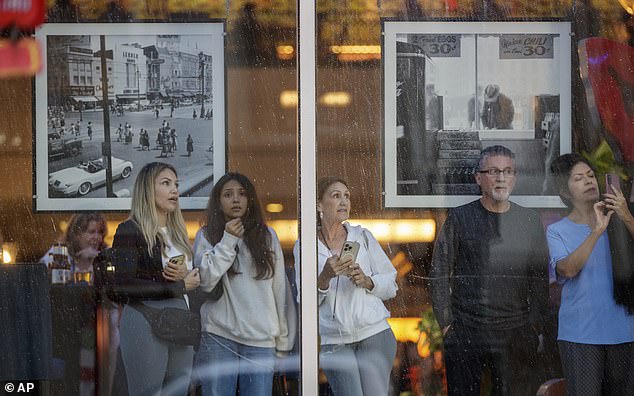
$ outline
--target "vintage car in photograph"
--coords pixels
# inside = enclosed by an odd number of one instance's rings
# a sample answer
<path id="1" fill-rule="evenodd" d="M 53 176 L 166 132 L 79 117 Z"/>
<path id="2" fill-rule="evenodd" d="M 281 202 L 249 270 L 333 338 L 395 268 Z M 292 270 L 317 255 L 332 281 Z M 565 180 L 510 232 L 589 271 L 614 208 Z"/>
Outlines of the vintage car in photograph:
<path id="1" fill-rule="evenodd" d="M 48 182 L 50 195 L 73 196 L 84 196 L 97 187 L 104 185 L 106 182 L 106 170 L 104 164 L 103 159 L 99 158 L 91 161 L 82 161 L 78 166 L 63 169 L 49 174 L 49 178 Z M 128 178 L 131 174 L 133 167 L 132 162 L 112 157 L 112 171 L 113 179 Z"/>
<path id="2" fill-rule="evenodd" d="M 82 150 L 82 141 L 73 136 L 67 136 L 61 135 L 57 132 L 50 132 L 48 135 L 48 155 L 50 160 L 66 157 L 74 157 L 80 154 Z"/>

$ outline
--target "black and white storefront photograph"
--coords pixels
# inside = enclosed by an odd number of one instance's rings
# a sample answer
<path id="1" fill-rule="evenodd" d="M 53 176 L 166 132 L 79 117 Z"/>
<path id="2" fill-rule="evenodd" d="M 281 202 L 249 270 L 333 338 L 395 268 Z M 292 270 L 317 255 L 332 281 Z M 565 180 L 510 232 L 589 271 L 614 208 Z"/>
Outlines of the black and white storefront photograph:
<path id="1" fill-rule="evenodd" d="M 225 172 L 226 160 L 224 22 L 207 23 L 93 24 L 44 24 L 36 33 L 43 47 L 44 71 L 36 77 L 35 90 L 35 205 L 38 210 L 129 210 L 135 177 L 140 169 L 149 162 L 160 161 L 172 164 L 178 172 L 182 209 L 204 209 L 213 183 Z"/>
<path id="2" fill-rule="evenodd" d="M 556 191 L 552 191 L 547 170 L 552 159 L 571 150 L 571 55 L 570 22 L 436 22 L 383 20 L 384 106 L 384 182 L 386 207 L 454 207 L 475 199 L 480 193 L 474 178 L 481 150 L 489 146 L 504 145 L 516 154 L 517 179 L 511 200 L 528 207 L 561 207 L 561 202 Z"/>

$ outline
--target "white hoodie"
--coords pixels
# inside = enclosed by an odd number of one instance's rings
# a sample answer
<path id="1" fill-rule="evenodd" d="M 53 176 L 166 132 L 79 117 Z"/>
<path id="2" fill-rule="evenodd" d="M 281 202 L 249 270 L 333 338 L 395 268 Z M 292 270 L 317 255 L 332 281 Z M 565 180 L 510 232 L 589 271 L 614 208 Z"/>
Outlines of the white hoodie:
<path id="1" fill-rule="evenodd" d="M 387 319 L 391 315 L 382 302 L 395 296 L 398 288 L 396 282 L 396 270 L 380 245 L 369 231 L 360 226 L 353 226 L 346 222 L 344 226 L 348 232 L 347 240 L 359 242 L 360 248 L 356 260 L 365 274 L 371 277 L 374 287 L 371 291 L 358 287 L 345 276 L 341 276 L 332 278 L 327 293 L 319 293 L 319 331 L 322 345 L 339 344 L 347 344 L 363 340 L 389 328 Z M 322 272 L 327 260 L 332 254 L 320 240 L 318 246 L 318 274 Z M 299 245 L 297 241 L 294 247 L 296 282 L 299 289 L 300 281 L 300 268 Z"/>
<path id="2" fill-rule="evenodd" d="M 271 248 L 274 254 L 275 273 L 274 278 L 255 280 L 256 270 L 249 251 L 242 239 L 225 232 L 219 243 L 213 246 L 206 240 L 203 229 L 198 231 L 194 244 L 194 266 L 200 269 L 201 289 L 209 293 L 219 281 L 223 283 L 224 291 L 218 301 L 206 301 L 201 308 L 202 330 L 245 345 L 260 347 L 274 347 L 279 351 L 290 351 L 293 346 L 289 334 L 285 311 L 286 303 L 286 277 L 283 252 L 276 234 L 270 227 L 271 237 Z M 233 264 L 237 255 L 236 268 L 237 273 L 232 277 L 226 273 Z"/>

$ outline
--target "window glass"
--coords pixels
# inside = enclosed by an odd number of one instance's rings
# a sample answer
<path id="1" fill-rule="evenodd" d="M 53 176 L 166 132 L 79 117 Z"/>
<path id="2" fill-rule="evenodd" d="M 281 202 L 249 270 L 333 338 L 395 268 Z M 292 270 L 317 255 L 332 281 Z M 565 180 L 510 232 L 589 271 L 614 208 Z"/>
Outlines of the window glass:
<path id="1" fill-rule="evenodd" d="M 314 1 L 316 46 L 300 50 L 317 55 L 315 67 L 298 74 L 297 1 L 200 1 L 48 0 L 48 22 L 78 26 L 156 22 L 197 24 L 220 20 L 224 23 L 224 94 L 214 98 L 191 92 L 211 87 L 210 68 L 186 50 L 140 51 L 138 42 L 125 43 L 105 64 L 110 97 L 110 140 L 134 167 L 113 184 L 131 195 L 142 162 L 152 159 L 175 164 L 185 198 L 192 163 L 214 167 L 214 148 L 195 141 L 189 158 L 187 136 L 215 117 L 225 117 L 226 170 L 245 174 L 255 187 L 264 217 L 279 239 L 293 301 L 311 292 L 319 302 L 319 319 L 300 317 L 299 325 L 318 322 L 319 340 L 303 338 L 308 344 L 320 341 L 321 363 L 317 384 L 309 384 L 309 394 L 352 394 L 353 383 L 389 394 L 447 394 L 448 388 L 460 385 L 447 343 L 477 335 L 444 316 L 431 285 L 446 274 L 438 274 L 439 240 L 456 222 L 456 212 L 444 207 L 430 208 L 421 192 L 446 191 L 445 173 L 421 187 L 418 172 L 455 159 L 439 157 L 439 146 L 474 145 L 465 171 L 457 178 L 469 194 L 480 196 L 495 180 L 516 180 L 510 200 L 528 190 L 557 197 L 560 187 L 547 171 L 562 147 L 557 111 L 543 111 L 557 95 L 562 70 L 548 58 L 531 65 L 497 57 L 502 35 L 467 32 L 411 57 L 411 46 L 420 44 L 424 34 L 400 34 L 393 86 L 385 90 L 384 25 L 387 20 L 460 22 L 546 19 L 571 22 L 571 137 L 566 151 L 585 154 L 597 172 L 598 191 L 605 191 L 606 172 L 619 182 L 626 201 L 631 201 L 632 154 L 629 86 L 634 40 L 633 10 L 623 1 L 379 0 Z M 70 228 L 72 215 L 90 212 L 92 203 L 80 209 L 71 198 L 67 211 L 37 211 L 34 206 L 37 163 L 50 163 L 50 169 L 96 174 L 103 171 L 104 120 L 101 53 L 86 46 L 83 33 L 72 42 L 49 36 L 47 94 L 46 139 L 36 138 L 34 104 L 38 99 L 31 78 L 2 79 L 0 89 L 0 262 L 33 264 L 46 259 Z M 25 375 L 1 371 L 0 379 L 50 378 L 50 394 L 117 394 L 127 386 L 118 346 L 127 341 L 119 326 L 124 314 L 122 305 L 90 288 L 87 295 L 79 284 L 96 280 L 79 266 L 70 275 L 65 268 L 2 264 L 0 312 L 22 311 L 4 322 L 1 350 L 7 350 L 11 369 L 28 367 Z M 539 355 L 524 359 L 512 372 L 530 372 L 525 386 L 511 388 L 529 392 L 550 379 L 565 378 L 562 363 L 588 362 L 587 357 L 565 360 L 566 344 L 557 343 L 558 336 L 572 338 L 600 323 L 622 332 L 596 342 L 631 345 L 631 316 L 624 316 L 629 281 L 617 282 L 603 271 L 600 300 L 591 285 L 593 307 L 569 305 L 576 276 L 549 267 L 548 290 L 537 297 L 548 297 L 546 313 L 512 337 Z M 293 251 L 304 212 L 299 214 L 298 151 L 316 153 L 318 178 L 339 177 L 318 198 L 317 211 L 326 212 L 317 240 L 301 242 L 317 245 L 318 255 L 309 263 L 298 263 Z M 516 164 L 485 162 L 486 169 L 476 169 L 478 151 L 486 146 L 480 136 L 468 144 L 451 142 L 455 131 L 471 137 L 479 133 L 528 134 L 535 155 L 530 155 L 508 135 L 501 138 L 516 152 Z M 316 75 L 316 146 L 298 147 L 298 77 Z M 395 158 L 397 192 L 414 195 L 413 204 L 387 205 L 386 101 L 394 95 L 394 142 L 401 157 Z M 301 378 L 298 348 L 304 327 L 290 353 L 278 353 L 272 394 L 297 394 Z M 477 316 L 489 300 L 505 291 L 513 273 L 487 290 L 479 273 L 451 279 L 451 294 L 467 282 L 478 283 L 462 302 Z M 314 289 L 297 291 L 297 283 L 307 271 L 323 272 L 331 255 L 356 254 L 360 269 L 345 268 Z M 518 250 L 491 244 L 493 251 L 481 252 L 487 224 L 484 220 L 471 224 L 479 231 L 456 242 L 488 258 L 516 255 Z M 514 104 L 512 122 L 493 128 L 483 117 L 489 99 L 504 95 Z M 569 214 L 564 208 L 538 208 L 530 221 L 501 222 L 498 231 L 520 224 L 545 229 Z M 118 225 L 128 218 L 128 211 L 110 210 L 101 212 L 107 228 L 92 227 L 92 235 L 112 247 Z M 566 228 L 551 228 L 549 253 L 557 261 L 569 254 L 552 240 L 576 237 L 575 224 L 563 222 Z M 203 208 L 183 211 L 189 243 L 193 242 L 206 213 Z M 369 362 L 383 374 L 351 380 L 336 369 Z M 177 129 L 177 151 L 168 157 L 158 134 L 164 120 Z M 496 373 L 485 369 L 477 382 L 483 395 L 495 393 Z M 403 108 L 418 116 L 418 140 L 411 140 Z M 374 354 L 353 360 L 343 356 L 356 341 Z M 625 251 L 633 244 L 626 233 L 617 238 L 609 228 L 609 243 Z M 397 84 L 417 84 L 418 104 L 404 103 L 409 93 Z M 206 114 L 212 101 L 223 101 L 225 115 Z M 625 357 L 605 373 L 631 372 Z M 93 202 L 103 199 L 107 186 L 83 187 L 81 192 L 101 194 Z M 210 195 L 214 180 L 210 178 L 191 194 Z M 598 262 L 619 277 L 624 269 L 615 258 L 611 266 Z M 452 43 L 460 43 L 460 56 L 431 56 L 431 51 L 451 55 Z M 565 316 L 576 310 L 587 313 L 585 323 Z M 32 348 L 37 359 L 26 360 L 21 346 Z M 68 286 L 51 285 L 54 268 L 56 280 L 70 278 Z M 505 339 L 492 331 L 485 340 Z M 137 356 L 151 356 L 142 347 Z M 606 292 L 613 285 L 617 298 Z M 6 323 L 27 326 L 16 330 Z"/>
<path id="2" fill-rule="evenodd" d="M 440 278 L 451 279 L 446 289 L 454 304 L 464 290 L 473 291 L 463 302 L 470 315 L 481 316 L 491 297 L 481 271 L 465 274 L 459 270 L 464 261 L 450 261 L 456 267 L 446 273 L 437 273 L 438 259 L 452 260 L 451 254 L 479 254 L 485 264 L 495 266 L 495 243 L 487 244 L 486 221 L 467 218 L 478 231 L 467 238 L 439 244 L 438 237 L 446 238 L 452 227 L 463 226 L 460 213 L 446 208 L 428 210 L 428 195 L 451 190 L 451 194 L 474 194 L 477 201 L 487 178 L 517 179 L 512 195 L 557 193 L 548 175 L 555 144 L 559 150 L 559 119 L 551 105 L 552 98 L 559 98 L 562 73 L 570 70 L 572 77 L 572 136 L 568 152 L 596 152 L 603 135 L 598 136 L 596 126 L 602 121 L 589 115 L 597 97 L 584 88 L 583 58 L 573 57 L 569 66 L 548 58 L 526 63 L 498 57 L 501 46 L 513 36 L 486 33 L 486 22 L 521 18 L 571 21 L 573 33 L 572 54 L 577 54 L 586 37 L 599 37 L 626 44 L 631 36 L 631 16 L 618 2 L 582 1 L 546 2 L 536 1 L 416 1 L 342 2 L 317 1 L 317 176 L 341 176 L 350 192 L 350 203 L 341 203 L 350 207 L 348 223 L 365 227 L 378 241 L 396 271 L 397 296 L 375 300 L 372 309 L 390 311 L 388 323 L 397 340 L 394 365 L 382 370 L 391 394 L 447 394 L 448 386 L 460 395 L 466 380 L 455 372 L 480 372 L 480 368 L 466 367 L 462 356 L 455 353 L 456 340 L 476 339 L 478 334 L 463 323 L 451 325 L 441 314 L 444 308 L 458 310 L 455 304 L 441 305 L 443 298 L 434 295 L 431 285 Z M 333 277 L 327 290 L 319 283 L 321 353 L 320 389 L 349 395 L 353 386 L 376 388 L 384 385 L 363 375 L 368 366 L 378 370 L 381 356 L 392 356 L 386 340 L 378 348 L 359 328 L 368 329 L 367 322 L 354 321 L 354 308 L 365 309 L 364 320 L 376 313 L 358 300 L 345 304 L 347 295 L 340 294 L 351 283 L 347 277 Z M 525 374 L 523 379 L 513 378 L 512 394 L 534 394 L 545 381 L 564 377 L 557 340 L 558 324 L 561 287 L 552 268 L 547 280 L 548 253 L 540 258 L 540 292 L 534 295 L 546 309 L 535 323 L 535 329 L 514 333 L 517 343 L 530 345 L 529 355 L 513 371 Z M 485 22 L 482 32 L 463 33 L 454 37 L 460 52 L 447 42 L 428 40 L 431 32 L 396 35 L 395 60 L 382 58 L 386 37 L 382 34 L 383 24 L 393 21 L 445 21 L 447 26 L 475 20 Z M 484 163 L 486 173 L 477 173 L 479 150 L 495 143 L 505 144 L 517 152 L 514 165 Z M 515 114 L 505 125 L 491 125 L 483 120 L 488 102 L 503 95 L 509 98 Z M 546 249 L 545 228 L 567 214 L 566 210 L 537 208 L 535 234 L 544 239 L 532 246 Z M 384 196 L 389 184 L 395 182 L 385 168 L 396 162 L 399 194 L 421 194 L 417 198 L 402 205 L 387 204 Z M 327 257 L 341 252 L 341 239 L 327 233 L 325 238 L 318 234 L 318 272 L 322 273 Z M 483 394 L 495 394 L 499 379 L 508 378 L 486 369 L 474 380 Z M 459 150 L 475 150 L 475 157 L 462 162 L 460 176 L 439 172 L 449 162 L 458 162 Z M 426 219 L 434 225 L 428 240 L 421 231 L 409 234 L 407 240 L 401 240 L 398 231 Z M 371 364 L 364 355 L 344 352 L 358 341 L 373 351 Z M 418 173 L 433 166 L 439 171 L 421 188 Z M 586 65 L 596 62 L 601 47 L 587 48 Z M 344 305 L 356 331 L 347 330 L 345 319 L 337 319 Z M 400 159 L 385 158 L 388 146 L 396 143 Z M 395 129 L 386 133 L 385 119 L 395 120 Z M 485 349 L 480 345 L 471 348 L 473 360 Z M 394 101 L 394 114 L 384 114 L 389 101 Z M 494 361 L 474 361 L 474 367 L 492 365 Z M 526 256 L 512 263 L 509 256 L 508 266 L 519 266 Z M 611 144 L 611 150 L 627 150 L 625 141 L 618 148 Z M 500 279 L 496 286 L 508 290 L 519 290 L 502 286 L 505 282 Z M 625 328 L 632 326 L 631 317 L 625 317 Z M 608 291 L 606 303 L 616 306 Z M 560 44 L 555 37 L 552 45 L 556 52 Z M 531 275 L 522 274 L 523 282 L 530 282 Z M 355 386 L 353 371 L 361 375 Z M 478 246 L 490 246 L 490 251 L 480 251 Z M 363 267 L 365 258 L 359 253 L 359 263 Z M 493 134 L 505 134 L 492 142 Z M 522 233 L 528 232 L 528 225 L 522 224 Z M 408 137 L 413 128 L 418 138 Z M 495 231 L 504 234 L 505 225 Z M 621 368 L 630 366 L 626 358 Z M 393 88 L 384 80 L 396 82 Z"/>
<path id="3" fill-rule="evenodd" d="M 0 200 L 0 247 L 7 261 L 34 264 L 49 258 L 48 251 L 55 242 L 63 241 L 73 215 L 83 216 L 105 198 L 107 186 L 97 184 L 75 191 L 95 194 L 83 210 L 69 197 L 67 211 L 37 212 L 33 206 L 35 163 L 47 163 L 50 169 L 95 176 L 103 175 L 104 117 L 101 58 L 98 35 L 84 36 L 78 29 L 94 27 L 96 22 L 107 22 L 109 28 L 125 33 L 127 23 L 146 24 L 149 30 L 141 34 L 158 36 L 151 28 L 158 23 L 184 23 L 198 26 L 207 22 L 220 22 L 225 33 L 219 36 L 222 49 L 199 59 L 197 48 L 206 48 L 206 43 L 176 45 L 168 51 L 143 51 L 148 42 L 131 40 L 118 48 L 106 48 L 109 101 L 108 112 L 112 154 L 132 165 L 121 169 L 113 182 L 114 192 L 132 195 L 135 181 L 145 162 L 160 161 L 174 165 L 178 173 L 181 203 L 191 196 L 208 197 L 217 178 L 213 174 L 214 167 L 244 174 L 255 187 L 263 218 L 272 231 L 263 235 L 261 253 L 268 257 L 268 239 L 276 268 L 275 288 L 268 276 L 256 281 L 250 272 L 246 276 L 270 298 L 266 304 L 247 287 L 240 311 L 235 313 L 248 325 L 243 336 L 253 330 L 265 339 L 248 338 L 251 353 L 234 350 L 255 365 L 242 374 L 260 374 L 259 365 L 267 367 L 262 393 L 298 393 L 299 365 L 292 248 L 297 238 L 297 138 L 296 5 L 292 2 L 198 2 L 61 1 L 50 1 L 49 21 L 68 23 L 74 42 L 48 39 L 48 91 L 47 138 L 31 145 L 36 132 L 32 126 L 34 95 L 31 79 L 4 79 L 0 85 L 0 155 L 1 181 L 5 185 Z M 128 311 L 122 303 L 80 283 L 95 280 L 76 264 L 66 286 L 51 285 L 51 271 L 40 265 L 1 266 L 2 290 L 8 291 L 4 271 L 17 268 L 25 272 L 11 279 L 16 295 L 2 303 L 25 308 L 19 315 L 37 312 L 27 327 L 6 333 L 17 318 L 7 319 L 2 327 L 3 339 L 11 340 L 12 349 L 2 348 L 14 364 L 2 367 L 20 368 L 29 365 L 20 344 L 35 348 L 34 359 L 45 363 L 31 365 L 29 373 L 10 375 L 2 369 L 1 381 L 23 378 L 50 378 L 50 394 L 125 394 L 126 378 L 145 378 L 155 362 L 147 344 L 132 355 L 150 358 L 142 374 L 126 373 L 121 360 L 130 359 L 130 334 L 147 330 L 144 340 L 153 339 L 148 327 L 125 330 Z M 94 230 L 94 239 L 105 240 L 95 248 L 119 246 L 115 236 L 118 226 L 128 218 L 129 210 L 101 211 L 107 228 Z M 206 198 L 198 210 L 183 210 L 187 236 L 192 245 L 205 216 Z M 176 131 L 174 150 L 170 155 L 161 155 L 164 144 L 156 138 L 164 120 Z M 237 365 L 217 362 L 201 369 L 196 378 L 210 378 L 212 370 L 230 368 L 231 374 L 238 374 Z M 201 89 L 212 92 L 211 64 L 221 64 L 219 78 L 223 91 L 213 88 L 214 97 L 198 95 Z M 213 146 L 209 144 L 218 118 L 222 118 L 224 141 Z M 55 280 L 65 279 L 64 268 L 55 268 Z M 193 170 L 198 166 L 207 172 L 199 179 Z M 73 183 L 73 176 L 50 187 Z M 175 380 L 166 391 L 183 388 Z M 193 151 L 189 152 L 188 134 L 193 138 Z M 213 156 L 218 150 L 227 153 L 222 158 Z M 217 113 L 210 111 L 217 102 L 221 104 Z M 248 257 L 249 247 L 240 246 L 241 251 Z M 176 367 L 193 363 L 185 361 L 172 364 Z M 267 358 L 258 358 L 259 346 Z M 166 71 L 165 64 L 178 65 Z M 248 313 L 252 308 L 261 318 Z M 44 279 L 28 278 L 42 274 Z"/>

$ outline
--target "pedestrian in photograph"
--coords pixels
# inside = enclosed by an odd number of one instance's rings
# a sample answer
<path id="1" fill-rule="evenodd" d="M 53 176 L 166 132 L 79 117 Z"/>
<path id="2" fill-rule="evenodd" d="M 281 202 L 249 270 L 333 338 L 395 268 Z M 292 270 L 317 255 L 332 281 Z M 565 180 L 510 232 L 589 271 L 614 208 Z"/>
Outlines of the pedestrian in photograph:
<path id="1" fill-rule="evenodd" d="M 482 124 L 485 129 L 513 129 L 512 124 L 514 117 L 514 109 L 512 100 L 507 96 L 501 93 L 499 85 L 493 84 L 488 84 L 484 91 L 484 102 L 481 114 L 481 118 Z"/>
<path id="2" fill-rule="evenodd" d="M 625 266 L 631 277 L 634 253 L 634 220 L 627 201 L 618 185 L 618 179 L 605 186 L 606 191 L 602 200 L 594 170 L 583 156 L 574 153 L 562 155 L 551 163 L 551 170 L 558 186 L 560 197 L 569 210 L 567 217 L 547 227 L 547 238 L 550 251 L 550 266 L 555 270 L 558 283 L 563 284 L 558 326 L 558 342 L 568 395 L 634 395 L 634 383 L 631 379 L 633 367 L 634 345 L 634 312 L 614 300 L 619 296 L 614 284 L 618 279 L 618 265 Z M 623 242 L 609 231 L 620 223 L 625 232 Z"/>
<path id="3" fill-rule="evenodd" d="M 92 127 L 92 123 L 90 120 L 87 125 L 87 134 L 89 138 L 89 140 L 92 140 L 92 136 L 93 132 Z"/>
<path id="4" fill-rule="evenodd" d="M 173 118 L 174 106 L 174 105 L 172 102 L 170 105 L 170 118 Z"/>
<path id="5" fill-rule="evenodd" d="M 212 110 L 210 109 L 208 109 L 206 113 L 206 118 L 207 120 L 211 120 L 212 118 Z"/>
<path id="6" fill-rule="evenodd" d="M 158 107 L 155 107 L 155 118 L 158 119 L 159 117 L 159 111 Z"/>
<path id="7" fill-rule="evenodd" d="M 129 217 L 118 226 L 113 242 L 113 263 L 115 267 L 113 293 L 118 300 L 125 301 L 120 320 L 120 347 L 130 395 L 160 395 L 165 388 L 169 388 L 169 394 L 184 395 L 188 393 L 194 353 L 192 346 L 175 343 L 156 336 L 144 314 L 145 308 L 189 310 L 189 294 L 199 287 L 200 281 L 198 270 L 192 267 L 193 252 L 190 246 L 184 221 L 179 205 L 178 177 L 175 168 L 168 164 L 157 162 L 145 164 L 135 180 Z M 181 256 L 182 260 L 170 259 Z"/>
<path id="8" fill-rule="evenodd" d="M 69 132 L 71 136 L 76 135 L 76 128 L 75 123 L 71 123 L 69 130 Z"/>
<path id="9" fill-rule="evenodd" d="M 191 136 L 191 134 L 188 134 L 186 141 L 186 145 L 188 156 L 189 157 L 191 157 L 191 153 L 192 153 L 194 149 L 193 144 L 193 140 Z"/>
<path id="10" fill-rule="evenodd" d="M 503 146 L 496 145 L 482 149 L 475 177 L 481 191 L 480 199 L 450 210 L 435 243 L 430 274 L 430 288 L 433 311 L 443 333 L 448 394 L 458 396 L 480 395 L 481 379 L 486 368 L 490 368 L 492 392 L 496 395 L 535 395 L 543 379 L 538 376 L 540 363 L 537 352 L 547 310 L 548 290 L 548 251 L 539 213 L 508 201 L 516 182 L 517 174 L 514 152 Z"/>
<path id="11" fill-rule="evenodd" d="M 120 123 L 117 129 L 117 142 L 120 142 L 122 140 L 123 134 L 123 128 L 121 123 Z"/>
<path id="12" fill-rule="evenodd" d="M 76 126 L 76 136 L 80 136 L 81 132 L 81 120 L 78 120 Z"/>
<path id="13" fill-rule="evenodd" d="M 276 354 L 285 354 L 293 348 L 295 332 L 289 333 L 287 310 L 295 310 L 286 276 L 283 251 L 275 231 L 266 225 L 254 186 L 246 176 L 236 173 L 227 173 L 217 182 L 211 192 L 203 225 L 196 235 L 194 246 L 194 266 L 200 270 L 201 290 L 210 294 L 200 309 L 203 332 L 199 349 L 196 356 L 196 376 L 201 380 L 203 396 L 222 396 L 239 394 L 244 396 L 271 395 Z"/>
<path id="14" fill-rule="evenodd" d="M 176 131 L 173 127 L 170 132 L 170 140 L 172 149 L 172 153 L 173 152 L 177 151 L 177 136 Z"/>
<path id="15" fill-rule="evenodd" d="M 196 120 L 197 116 L 196 110 L 194 108 L 193 113 L 193 119 Z"/>
<path id="16" fill-rule="evenodd" d="M 396 270 L 378 242 L 370 231 L 360 226 L 353 226 L 347 222 L 351 208 L 350 193 L 347 182 L 340 178 L 331 176 L 320 179 L 317 186 L 318 238 L 317 256 L 320 351 L 319 360 L 335 396 L 388 395 L 390 375 L 397 349 L 396 339 L 387 321 L 390 314 L 383 301 L 393 298 L 397 294 Z M 299 242 L 296 242 L 293 251 L 296 269 L 296 285 L 300 284 L 300 271 L 314 271 L 313 263 L 300 263 Z M 355 260 L 349 255 L 344 255 L 344 245 L 350 240 L 360 246 Z"/>

